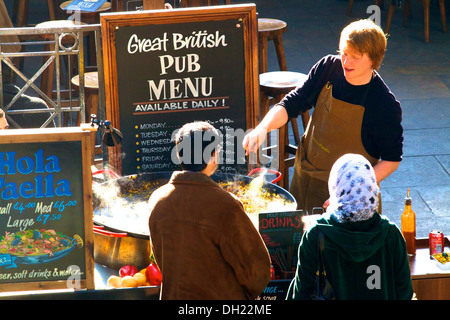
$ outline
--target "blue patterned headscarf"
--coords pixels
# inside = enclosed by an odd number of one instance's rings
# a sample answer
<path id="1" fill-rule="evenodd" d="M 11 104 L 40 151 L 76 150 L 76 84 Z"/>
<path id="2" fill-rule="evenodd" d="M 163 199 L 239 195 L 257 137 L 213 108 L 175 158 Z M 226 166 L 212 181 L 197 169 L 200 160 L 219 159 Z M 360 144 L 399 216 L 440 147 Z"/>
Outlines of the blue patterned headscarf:
<path id="1" fill-rule="evenodd" d="M 339 222 L 354 222 L 367 220 L 371 218 L 378 209 L 378 200 L 379 188 L 376 182 L 375 172 L 369 161 L 361 155 L 353 154 L 346 154 L 336 161 L 331 170 L 328 183 L 330 196 L 330 203 L 327 212 Z"/>

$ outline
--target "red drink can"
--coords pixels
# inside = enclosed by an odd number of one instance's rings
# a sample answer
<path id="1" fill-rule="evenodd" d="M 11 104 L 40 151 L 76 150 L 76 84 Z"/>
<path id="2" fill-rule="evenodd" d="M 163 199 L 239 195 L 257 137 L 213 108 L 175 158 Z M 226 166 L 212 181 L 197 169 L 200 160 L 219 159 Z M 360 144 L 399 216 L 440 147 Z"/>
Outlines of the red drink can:
<path id="1" fill-rule="evenodd" d="M 443 253 L 444 249 L 444 235 L 442 231 L 436 230 L 434 230 L 430 232 L 429 236 L 429 240 L 430 256 L 437 253 Z"/>

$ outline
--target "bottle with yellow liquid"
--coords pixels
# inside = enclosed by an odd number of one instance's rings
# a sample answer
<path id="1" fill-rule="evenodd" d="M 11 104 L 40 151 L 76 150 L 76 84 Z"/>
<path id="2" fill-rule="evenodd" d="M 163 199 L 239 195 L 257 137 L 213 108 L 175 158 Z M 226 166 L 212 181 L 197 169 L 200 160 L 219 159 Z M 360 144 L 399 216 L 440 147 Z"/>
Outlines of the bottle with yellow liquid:
<path id="1" fill-rule="evenodd" d="M 410 197 L 410 190 L 408 187 L 407 196 L 405 199 L 405 208 L 403 213 L 401 217 L 401 230 L 406 242 L 407 251 L 408 255 L 415 255 L 416 251 L 416 219 L 415 214 L 412 210 L 411 205 L 412 201 Z"/>

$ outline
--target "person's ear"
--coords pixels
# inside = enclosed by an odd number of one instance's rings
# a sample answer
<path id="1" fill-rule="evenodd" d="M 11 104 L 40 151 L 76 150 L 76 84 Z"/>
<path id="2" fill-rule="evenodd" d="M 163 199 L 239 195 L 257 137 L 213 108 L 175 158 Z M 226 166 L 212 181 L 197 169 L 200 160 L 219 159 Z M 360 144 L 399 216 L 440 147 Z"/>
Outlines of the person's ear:
<path id="1" fill-rule="evenodd" d="M 209 161 L 209 164 L 217 164 L 218 160 L 217 154 L 218 155 L 216 151 L 213 151 L 211 157 Z"/>

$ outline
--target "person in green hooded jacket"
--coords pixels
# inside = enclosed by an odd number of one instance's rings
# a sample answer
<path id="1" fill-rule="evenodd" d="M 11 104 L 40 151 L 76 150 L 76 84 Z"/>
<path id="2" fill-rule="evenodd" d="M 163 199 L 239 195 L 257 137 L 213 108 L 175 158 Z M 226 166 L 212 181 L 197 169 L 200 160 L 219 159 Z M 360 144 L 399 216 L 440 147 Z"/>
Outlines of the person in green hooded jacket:
<path id="1" fill-rule="evenodd" d="M 327 278 L 332 288 L 336 300 L 377 299 L 404 300 L 413 298 L 413 289 L 405 241 L 398 227 L 384 216 L 377 213 L 379 187 L 376 182 L 374 170 L 370 163 L 363 156 L 354 154 L 346 154 L 337 160 L 331 170 L 329 179 L 330 205 L 320 219 L 308 230 L 304 234 L 298 250 L 298 263 L 295 276 L 290 285 L 286 299 L 312 299 L 316 273 L 318 269 L 318 237 L 320 231 L 324 236 L 324 247 L 323 260 Z"/>

